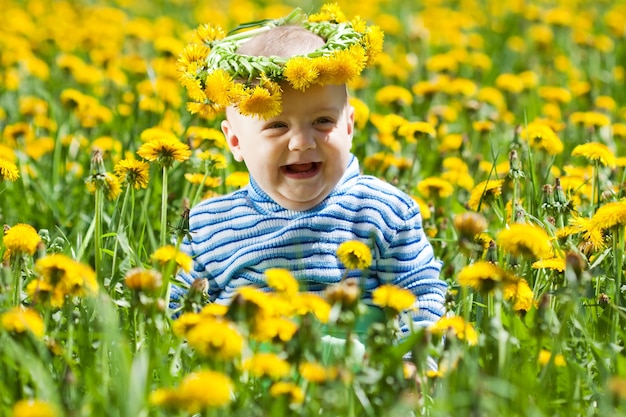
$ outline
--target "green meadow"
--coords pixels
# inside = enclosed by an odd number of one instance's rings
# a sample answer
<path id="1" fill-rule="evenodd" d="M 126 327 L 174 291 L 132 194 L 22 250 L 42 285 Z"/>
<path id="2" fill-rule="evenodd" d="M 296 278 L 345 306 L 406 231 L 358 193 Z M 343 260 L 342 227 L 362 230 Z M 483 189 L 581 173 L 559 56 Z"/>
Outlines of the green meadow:
<path id="1" fill-rule="evenodd" d="M 187 211 L 201 200 L 235 191 L 249 182 L 245 166 L 232 158 L 220 128 L 220 118 L 189 111 L 187 92 L 180 84 L 180 57 L 201 23 L 232 29 L 241 23 L 285 16 L 298 6 L 308 13 L 317 11 L 324 3 L 262 0 L 104 0 L 98 1 L 0 0 L 0 222 L 4 227 L 0 242 L 0 416 L 367 416 L 617 416 L 626 414 L 626 293 L 625 260 L 626 190 L 626 1 L 548 0 L 366 0 L 337 2 L 348 21 L 358 16 L 384 32 L 384 46 L 375 63 L 349 85 L 356 126 L 353 148 L 364 172 L 394 184 L 419 202 L 426 231 L 443 266 L 441 278 L 448 283 L 445 318 L 397 343 L 394 338 L 395 320 L 412 302 L 399 289 L 384 287 L 377 302 L 388 319 L 371 327 L 362 361 L 342 353 L 331 363 L 323 362 L 320 336 L 328 327 L 350 334 L 354 320 L 365 310 L 353 288 L 337 284 L 322 297 L 300 292 L 289 271 L 266 271 L 274 292 L 243 291 L 229 308 L 204 303 L 203 287 L 194 286 L 178 312 L 169 308 L 169 284 L 179 269 L 189 269 L 192 260 L 176 248 L 188 231 Z"/>

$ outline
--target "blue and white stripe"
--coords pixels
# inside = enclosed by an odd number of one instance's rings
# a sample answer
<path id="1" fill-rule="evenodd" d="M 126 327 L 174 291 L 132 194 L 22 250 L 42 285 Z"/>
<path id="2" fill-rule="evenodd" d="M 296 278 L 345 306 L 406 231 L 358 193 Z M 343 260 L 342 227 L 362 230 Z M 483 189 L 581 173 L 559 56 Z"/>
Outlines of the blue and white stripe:
<path id="1" fill-rule="evenodd" d="M 303 290 L 321 292 L 326 286 L 340 281 L 346 271 L 335 255 L 339 244 L 351 240 L 360 240 L 372 249 L 373 261 L 368 271 L 350 271 L 349 276 L 363 277 L 365 290 L 364 298 L 366 302 L 371 301 L 371 291 L 383 283 L 390 283 L 412 291 L 417 297 L 417 311 L 411 314 L 415 326 L 424 326 L 437 320 L 444 312 L 444 297 L 447 286 L 439 277 L 441 262 L 434 257 L 433 250 L 424 233 L 419 208 L 412 198 L 389 184 L 374 177 L 360 174 L 357 159 L 353 156 L 344 176 L 328 197 L 315 208 L 305 211 L 287 210 L 273 201 L 252 179 L 248 186 L 228 195 L 205 200 L 191 210 L 190 217 L 191 240 L 184 239 L 181 249 L 193 258 L 193 268 L 189 273 L 181 272 L 176 279 L 189 285 L 198 278 L 208 279 L 210 300 L 227 305 L 240 287 L 252 285 L 266 287 L 264 271 L 270 268 L 286 268 L 301 283 Z M 174 285 L 172 289 L 172 300 L 176 300 L 186 291 L 183 287 Z M 401 329 L 406 332 L 409 326 L 404 324 Z"/>

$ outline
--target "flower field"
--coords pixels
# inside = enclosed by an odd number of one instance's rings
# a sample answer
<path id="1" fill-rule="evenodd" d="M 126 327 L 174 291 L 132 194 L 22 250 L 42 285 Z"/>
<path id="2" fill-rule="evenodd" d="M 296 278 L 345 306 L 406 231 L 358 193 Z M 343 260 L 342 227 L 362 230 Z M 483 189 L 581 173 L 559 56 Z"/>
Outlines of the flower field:
<path id="1" fill-rule="evenodd" d="M 188 209 L 203 199 L 233 191 L 249 182 L 244 165 L 231 159 L 218 119 L 193 105 L 179 79 L 197 29 L 206 22 L 229 30 L 241 23 L 287 15 L 296 7 L 316 12 L 323 2 L 148 0 L 57 1 L 51 0 L 0 0 L 0 221 L 4 226 L 0 244 L 0 416 L 413 416 L 617 416 L 626 414 L 626 285 L 625 268 L 626 182 L 626 0 L 453 0 L 337 2 L 348 20 L 359 16 L 384 32 L 384 51 L 350 88 L 356 126 L 353 147 L 364 173 L 382 178 L 410 194 L 421 205 L 424 227 L 443 266 L 441 277 L 448 283 L 445 318 L 395 343 L 395 320 L 414 300 L 411 293 L 383 284 L 372 297 L 386 319 L 370 327 L 363 361 L 354 356 L 359 347 L 349 342 L 331 361 L 320 341 L 323 333 L 349 335 L 366 308 L 359 300 L 359 286 L 347 280 L 330 288 L 324 297 L 302 292 L 288 270 L 266 270 L 270 294 L 246 288 L 229 308 L 203 303 L 204 287 L 193 285 L 178 312 L 169 308 L 169 284 L 178 269 L 190 269 L 191 259 L 176 248 L 188 231 Z M 337 255 L 349 269 L 363 269 L 372 260 L 369 252 L 347 241 Z"/>

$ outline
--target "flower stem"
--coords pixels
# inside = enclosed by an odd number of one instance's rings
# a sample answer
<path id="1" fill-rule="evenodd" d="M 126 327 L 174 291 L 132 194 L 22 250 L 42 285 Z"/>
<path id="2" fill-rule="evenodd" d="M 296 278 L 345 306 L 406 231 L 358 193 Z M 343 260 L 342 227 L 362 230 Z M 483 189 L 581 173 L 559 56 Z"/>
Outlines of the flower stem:
<path id="1" fill-rule="evenodd" d="M 167 242 L 167 213 L 168 191 L 168 171 L 166 166 L 164 164 L 162 174 L 162 190 L 161 213 L 161 219 L 160 242 L 160 246 L 165 246 Z"/>
<path id="2" fill-rule="evenodd" d="M 132 190 L 132 186 L 127 186 L 121 208 L 120 212 L 120 216 L 118 224 L 117 231 L 118 237 L 123 230 L 123 223 L 126 212 L 127 204 L 129 199 L 129 195 Z M 113 255 L 111 270 L 111 275 L 114 276 L 115 272 L 117 257 L 117 252 L 119 244 L 119 239 L 115 240 Z M 131 229 L 130 225 L 127 230 Z M 131 220 L 132 223 L 132 217 Z"/>
<path id="3" fill-rule="evenodd" d="M 612 343 L 617 343 L 617 330 L 621 327 L 619 322 L 620 310 L 623 304 L 621 291 L 623 270 L 622 272 L 625 238 L 624 236 L 625 232 L 624 226 L 618 225 L 613 228 L 613 245 L 614 263 L 615 285 L 615 293 L 614 297 L 615 309 L 613 313 L 613 317 L 610 334 Z"/>
<path id="4" fill-rule="evenodd" d="M 12 268 L 13 278 L 12 282 L 13 286 L 13 290 L 12 305 L 17 307 L 21 302 L 21 297 L 23 280 L 22 277 L 22 269 L 23 257 L 21 254 L 17 254 L 17 255 L 13 257 Z"/>
<path id="5" fill-rule="evenodd" d="M 102 285 L 105 282 L 101 268 L 102 260 L 101 258 L 102 254 L 102 250 L 101 246 L 102 242 L 102 223 L 103 201 L 103 194 L 104 192 L 101 187 L 97 187 L 95 191 L 95 223 L 94 234 L 95 256 L 95 271 L 98 282 Z"/>

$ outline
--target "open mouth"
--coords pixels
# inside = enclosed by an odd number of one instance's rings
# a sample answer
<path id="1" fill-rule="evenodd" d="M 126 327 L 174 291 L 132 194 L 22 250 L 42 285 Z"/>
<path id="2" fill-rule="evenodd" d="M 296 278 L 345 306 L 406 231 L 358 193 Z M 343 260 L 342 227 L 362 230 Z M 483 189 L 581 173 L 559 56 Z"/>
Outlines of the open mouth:
<path id="1" fill-rule="evenodd" d="M 321 166 L 321 162 L 311 162 L 307 163 L 294 164 L 286 165 L 281 168 L 284 174 L 290 177 L 295 178 L 308 178 L 316 175 L 319 170 Z"/>

